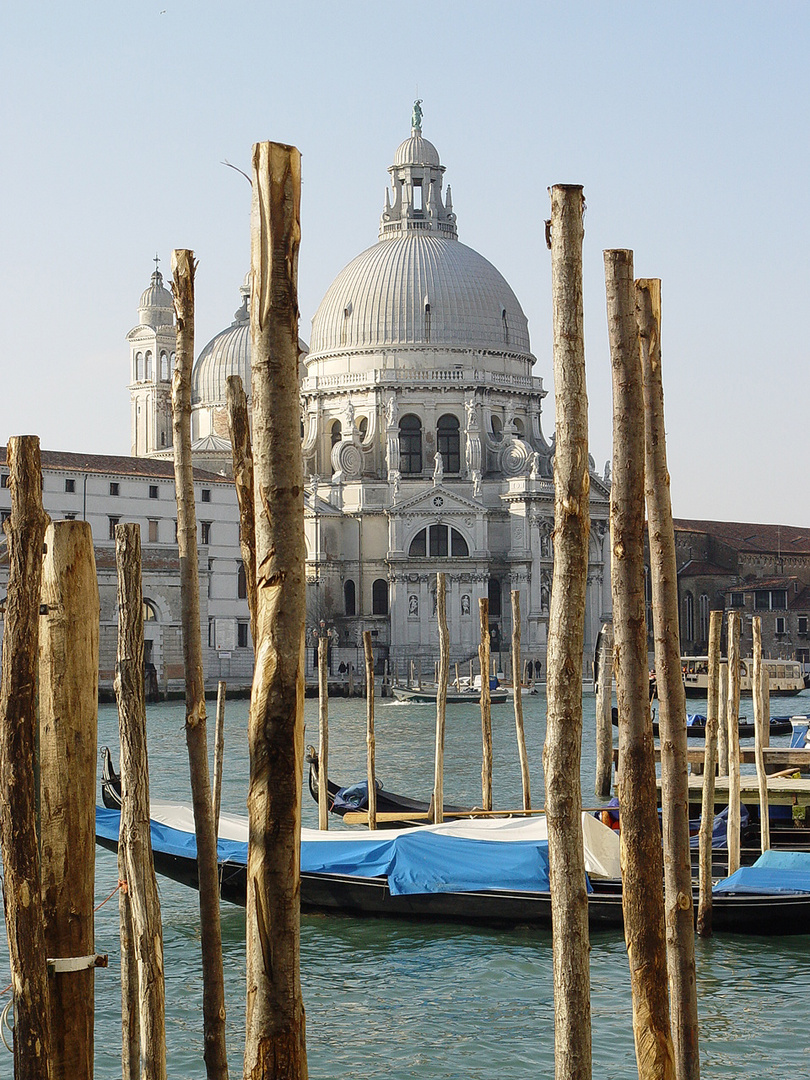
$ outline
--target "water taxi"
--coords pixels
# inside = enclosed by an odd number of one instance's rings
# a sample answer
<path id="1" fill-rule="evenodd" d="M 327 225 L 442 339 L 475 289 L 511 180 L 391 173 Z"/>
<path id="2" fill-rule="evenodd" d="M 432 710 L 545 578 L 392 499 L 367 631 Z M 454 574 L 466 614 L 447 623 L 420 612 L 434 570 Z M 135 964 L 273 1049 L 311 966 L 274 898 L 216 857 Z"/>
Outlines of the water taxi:
<path id="1" fill-rule="evenodd" d="M 781 659 L 776 660 L 763 658 L 761 663 L 770 676 L 770 694 L 792 695 L 800 693 L 806 687 L 801 662 Z M 687 696 L 708 696 L 708 656 L 686 656 L 681 658 L 684 683 Z M 753 658 L 740 659 L 740 670 L 741 694 L 751 694 L 753 670 Z M 727 664 L 727 658 L 721 658 L 721 664 Z"/>

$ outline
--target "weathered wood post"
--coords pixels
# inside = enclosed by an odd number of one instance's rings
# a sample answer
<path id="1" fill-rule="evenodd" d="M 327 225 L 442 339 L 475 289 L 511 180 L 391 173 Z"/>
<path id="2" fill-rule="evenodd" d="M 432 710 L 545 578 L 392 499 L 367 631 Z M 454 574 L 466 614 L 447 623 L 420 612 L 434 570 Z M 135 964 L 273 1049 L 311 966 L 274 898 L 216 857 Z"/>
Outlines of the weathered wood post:
<path id="1" fill-rule="evenodd" d="M 201 640 L 197 530 L 191 447 L 191 379 L 194 356 L 194 279 L 196 267 L 193 252 L 187 249 L 175 249 L 172 255 L 172 284 L 177 328 L 176 361 L 172 382 L 172 410 L 178 546 L 179 550 L 186 709 L 185 731 L 188 750 L 198 863 L 203 992 L 204 1055 L 208 1080 L 225 1080 L 228 1074 L 225 1038 L 225 1004 L 221 936 L 218 865 L 207 748 L 207 732 Z"/>
<path id="2" fill-rule="evenodd" d="M 740 837 L 741 817 L 740 794 L 739 714 L 740 690 L 740 617 L 738 612 L 730 610 L 728 618 L 728 688 L 727 711 L 729 760 L 729 778 L 727 840 L 729 857 L 728 874 L 733 874 L 740 867 Z"/>
<path id="3" fill-rule="evenodd" d="M 121 756 L 122 807 L 119 845 L 124 854 L 132 936 L 136 956 L 141 1069 L 142 1080 L 166 1080 L 165 995 L 161 913 L 151 845 L 149 787 L 144 689 L 144 650 L 140 531 L 136 523 L 116 526 L 115 534 L 118 581 L 117 593 L 119 616 L 115 690 L 118 707 Z"/>
<path id="4" fill-rule="evenodd" d="M 460 686 L 460 681 L 459 664 L 455 662 L 455 684 L 457 692 L 460 692 L 461 687 Z"/>
<path id="5" fill-rule="evenodd" d="M 256 635 L 256 562 L 254 469 L 248 409 L 246 395 L 240 375 L 231 375 L 226 377 L 226 389 L 229 430 L 231 439 L 235 486 L 240 514 L 240 545 L 245 575 L 246 591 L 250 615 L 251 637 L 255 651 Z"/>
<path id="6" fill-rule="evenodd" d="M 580 771 L 582 729 L 582 688 L 585 604 L 590 526 L 587 417 L 582 294 L 583 190 L 579 185 L 555 185 L 551 192 L 551 237 L 553 324 L 553 353 L 557 436 L 554 462 L 555 512 L 553 583 L 549 618 L 547 723 L 543 757 L 549 849 L 552 922 L 555 1031 L 555 1075 L 558 1080 L 588 1080 L 591 1076 L 591 1028 L 588 915 L 581 814 L 582 801 Z"/>
<path id="7" fill-rule="evenodd" d="M 755 736 L 755 757 L 759 797 L 761 844 L 762 853 L 770 849 L 769 809 L 768 786 L 763 751 L 765 727 L 769 727 L 769 715 L 763 713 L 762 677 L 763 673 L 762 656 L 762 621 L 760 616 L 753 616 L 753 657 L 752 690 Z"/>
<path id="8" fill-rule="evenodd" d="M 699 900 L 697 920 L 697 932 L 704 937 L 710 937 L 712 933 L 712 837 L 714 814 L 715 770 L 717 759 L 717 743 L 720 690 L 720 654 L 723 611 L 717 610 L 710 613 L 708 660 L 708 693 L 701 817 L 699 833 Z"/>
<path id="9" fill-rule="evenodd" d="M 40 847 L 45 946 L 50 958 L 74 958 L 94 955 L 95 794 L 96 790 L 99 639 L 99 594 L 90 524 L 78 521 L 53 522 L 46 531 L 42 583 L 43 618 L 40 630 Z M 54 971 L 50 978 L 51 1033 L 51 1080 L 79 1080 L 93 1076 L 94 1020 L 94 968 L 77 971 Z"/>
<path id="10" fill-rule="evenodd" d="M 367 717 L 367 772 L 368 794 L 368 826 L 371 831 L 377 828 L 376 812 L 377 799 L 376 794 L 375 757 L 374 694 L 375 690 L 374 675 L 374 664 L 371 631 L 363 631 L 363 639 L 366 679 Z"/>
<path id="11" fill-rule="evenodd" d="M 135 955 L 134 937 L 125 845 L 119 842 L 117 858 L 119 885 L 119 905 L 122 1018 L 122 1080 L 140 1080 L 140 1021 L 137 959 Z"/>
<path id="12" fill-rule="evenodd" d="M 444 573 L 437 573 L 437 613 L 439 640 L 439 665 L 437 681 L 437 707 L 434 770 L 433 804 L 434 822 L 439 823 L 443 821 L 444 796 L 443 791 L 445 733 L 447 690 L 449 675 L 449 635 L 446 614 L 446 583 Z"/>
<path id="13" fill-rule="evenodd" d="M 718 776 L 727 776 L 729 771 L 729 756 L 727 710 L 728 706 L 728 664 L 721 656 L 719 676 L 718 723 Z"/>
<path id="14" fill-rule="evenodd" d="M 327 667 L 329 640 L 326 633 L 320 633 L 318 640 L 319 707 L 318 783 L 319 830 L 328 830 L 328 765 L 329 743 L 328 714 L 328 674 Z"/>
<path id="15" fill-rule="evenodd" d="M 480 680 L 480 702 L 482 725 L 482 809 L 488 811 L 492 810 L 492 746 L 491 701 L 489 678 L 490 644 L 488 598 L 479 598 L 480 635 L 479 658 L 481 675 Z"/>
<path id="16" fill-rule="evenodd" d="M 686 703 L 680 656 L 677 569 L 669 474 L 667 463 L 663 388 L 661 366 L 661 282 L 657 279 L 639 279 L 635 285 L 635 301 L 641 358 L 645 420 L 645 486 L 650 554 L 656 679 L 658 692 L 661 757 L 663 844 L 665 891 L 665 919 L 670 998 L 671 1027 L 677 1080 L 698 1080 L 700 1073 L 699 1037 L 694 946 L 694 924 L 689 827 Z"/>
<path id="17" fill-rule="evenodd" d="M 512 651 L 512 675 L 517 742 L 521 769 L 523 804 L 523 810 L 531 811 L 530 775 L 525 738 L 523 712 L 520 656 L 521 646 L 521 626 L 520 591 L 516 589 L 511 591 L 511 598 L 513 618 Z"/>
<path id="18" fill-rule="evenodd" d="M 611 623 L 603 623 L 599 637 L 598 678 L 596 693 L 596 756 L 595 795 L 600 798 L 610 798 L 613 754 L 612 701 L 613 669 L 613 628 Z"/>
<path id="19" fill-rule="evenodd" d="M 224 759 L 224 733 L 226 690 L 226 682 L 221 679 L 218 683 L 214 757 L 213 800 L 213 810 L 215 835 L 218 837 L 221 808 L 222 782 Z"/>
<path id="20" fill-rule="evenodd" d="M 42 507 L 42 480 L 39 441 L 36 436 L 10 437 L 7 448 L 8 482 L 11 492 L 11 517 L 3 526 L 7 538 L 9 571 L 5 608 L 0 695 L 0 840 L 4 875 L 3 890 L 14 1006 L 14 1080 L 50 1080 L 51 1043 L 49 990 L 47 974 L 38 843 L 36 832 L 37 797 L 35 775 L 37 712 L 37 676 L 43 541 L 49 519 Z"/>
<path id="21" fill-rule="evenodd" d="M 249 845 L 247 903 L 247 1001 L 244 1076 L 246 1080 L 306 1080 L 305 1018 L 300 981 L 300 841 L 303 756 L 305 589 L 304 488 L 299 418 L 297 264 L 300 236 L 300 153 L 293 147 L 267 142 L 254 144 L 252 157 L 251 308 L 257 599 L 256 663 L 249 716 L 250 776 L 248 803 L 251 840 Z"/>
<path id="22" fill-rule="evenodd" d="M 622 841 L 623 914 L 631 978 L 634 1035 L 639 1078 L 675 1078 L 675 1069 L 669 1012 L 663 894 L 661 887 L 663 872 L 649 695 L 644 588 L 644 489 L 645 435 L 643 393 L 631 250 L 609 250 L 604 253 L 613 390 L 613 459 L 611 499 L 611 564 L 621 779 L 619 787 Z"/>

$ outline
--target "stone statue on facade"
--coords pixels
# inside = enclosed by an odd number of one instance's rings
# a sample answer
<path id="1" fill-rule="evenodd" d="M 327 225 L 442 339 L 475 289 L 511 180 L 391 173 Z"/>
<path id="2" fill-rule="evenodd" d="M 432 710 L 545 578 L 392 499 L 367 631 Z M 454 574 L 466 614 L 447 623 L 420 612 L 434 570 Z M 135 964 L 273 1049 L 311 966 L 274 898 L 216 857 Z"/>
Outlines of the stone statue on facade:
<path id="1" fill-rule="evenodd" d="M 540 479 L 541 473 L 541 457 L 538 451 L 532 455 L 530 473 L 529 475 L 531 480 L 536 480 Z"/>
<path id="2" fill-rule="evenodd" d="M 392 427 L 396 425 L 397 419 L 397 404 L 396 397 L 392 395 L 386 402 L 385 406 L 386 410 L 386 418 L 388 427 Z"/>
<path id="3" fill-rule="evenodd" d="M 475 426 L 477 417 L 476 412 L 477 408 L 477 404 L 474 397 L 470 397 L 465 401 L 466 419 L 466 425 L 468 430 Z"/>
<path id="4" fill-rule="evenodd" d="M 392 503 L 398 500 L 400 492 L 400 474 L 399 470 L 392 470 L 389 474 L 389 479 Z"/>
<path id="5" fill-rule="evenodd" d="M 434 466 L 433 479 L 434 485 L 438 484 L 442 481 L 444 472 L 442 453 L 437 451 L 434 456 Z"/>
<path id="6" fill-rule="evenodd" d="M 604 471 L 604 478 L 605 482 L 610 482 L 611 478 L 611 461 L 607 460 L 605 464 Z"/>
<path id="7" fill-rule="evenodd" d="M 348 431 L 350 435 L 354 428 L 355 421 L 354 418 L 354 407 L 350 398 L 347 403 L 345 411 Z"/>
<path id="8" fill-rule="evenodd" d="M 473 492 L 473 497 L 478 499 L 481 495 L 482 476 L 480 470 L 472 470 Z"/>
<path id="9" fill-rule="evenodd" d="M 412 127 L 416 132 L 421 133 L 421 128 L 423 113 L 421 106 L 422 104 L 422 99 L 417 99 L 414 103 L 412 115 Z"/>

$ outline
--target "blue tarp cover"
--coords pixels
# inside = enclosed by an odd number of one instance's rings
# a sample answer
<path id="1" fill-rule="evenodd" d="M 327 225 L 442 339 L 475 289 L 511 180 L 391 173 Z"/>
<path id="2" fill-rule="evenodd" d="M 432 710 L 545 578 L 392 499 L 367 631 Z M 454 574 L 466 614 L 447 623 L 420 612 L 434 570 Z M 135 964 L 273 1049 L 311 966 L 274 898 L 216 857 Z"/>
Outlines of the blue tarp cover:
<path id="1" fill-rule="evenodd" d="M 302 843 L 301 871 L 364 877 L 387 877 L 391 895 L 475 891 L 491 889 L 537 892 L 549 891 L 547 841 L 493 841 L 469 839 L 420 830 L 379 838 L 360 835 L 357 840 L 307 840 Z M 189 858 L 196 858 L 195 836 L 151 821 L 152 850 Z M 117 841 L 120 817 L 119 811 L 96 808 L 96 827 L 98 835 Z M 218 859 L 246 864 L 247 844 L 220 840 L 218 844 Z"/>
<path id="2" fill-rule="evenodd" d="M 771 851 L 763 853 L 752 866 L 740 868 L 735 874 L 717 884 L 713 889 L 713 893 L 754 894 L 767 894 L 782 893 L 797 894 L 810 893 L 810 852 Z"/>

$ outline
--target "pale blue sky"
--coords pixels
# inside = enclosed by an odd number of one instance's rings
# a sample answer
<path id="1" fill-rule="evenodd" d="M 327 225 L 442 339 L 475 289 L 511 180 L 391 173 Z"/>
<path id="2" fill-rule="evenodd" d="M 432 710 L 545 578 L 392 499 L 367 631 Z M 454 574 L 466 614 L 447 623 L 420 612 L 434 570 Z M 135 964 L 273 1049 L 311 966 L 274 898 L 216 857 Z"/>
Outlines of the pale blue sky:
<path id="1" fill-rule="evenodd" d="M 230 322 L 249 257 L 249 187 L 223 160 L 248 169 L 252 142 L 268 138 L 297 144 L 303 155 L 302 241 L 299 271 L 302 336 L 308 341 L 311 317 L 330 281 L 353 256 L 375 241 L 392 152 L 408 132 L 415 91 L 424 101 L 424 135 L 438 146 L 452 188 L 460 238 L 492 261 L 511 283 L 529 318 L 532 346 L 549 392 L 544 428 L 553 431 L 549 255 L 542 234 L 550 183 L 583 183 L 586 192 L 585 291 L 591 450 L 600 470 L 610 454 L 611 409 L 602 248 L 633 247 L 637 275 L 663 278 L 664 374 L 674 508 L 678 516 L 810 524 L 808 505 L 808 108 L 810 7 L 805 3 L 476 3 L 269 2 L 29 3 L 5 8 L 0 29 L 3 375 L 0 436 L 37 432 L 45 448 L 119 454 L 129 452 L 128 350 L 124 335 L 137 322 L 137 303 L 159 251 L 166 273 L 172 247 L 193 247 L 198 257 L 198 347 Z"/>

